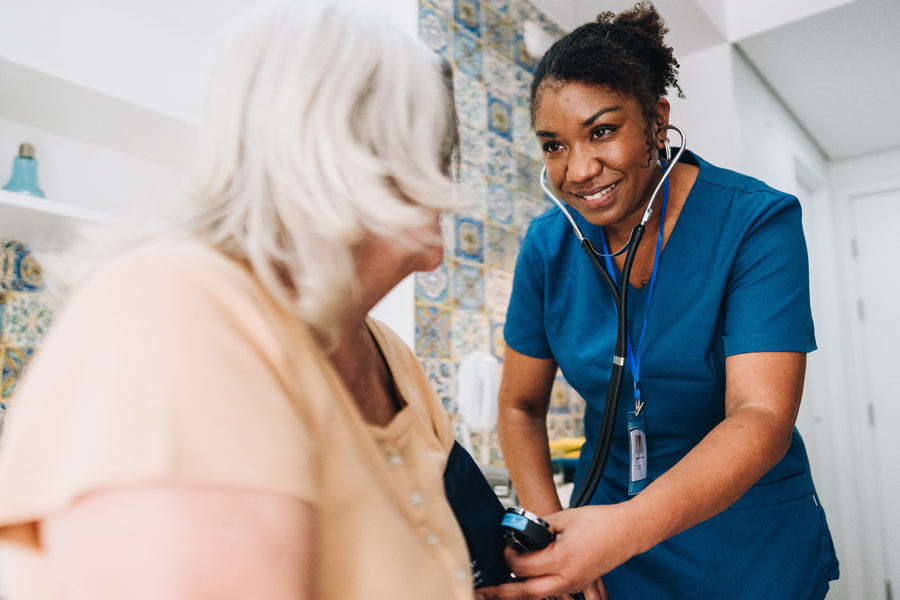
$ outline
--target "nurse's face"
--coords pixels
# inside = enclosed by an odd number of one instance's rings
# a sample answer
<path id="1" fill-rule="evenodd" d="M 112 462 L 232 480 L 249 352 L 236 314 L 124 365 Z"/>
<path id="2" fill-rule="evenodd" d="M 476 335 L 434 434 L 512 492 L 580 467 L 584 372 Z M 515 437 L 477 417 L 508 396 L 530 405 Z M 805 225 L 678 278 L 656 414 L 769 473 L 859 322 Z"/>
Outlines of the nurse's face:
<path id="1" fill-rule="evenodd" d="M 623 225 L 630 228 L 639 221 L 661 172 L 655 160 L 649 160 L 647 125 L 638 102 L 628 95 L 613 91 L 606 87 L 574 82 L 561 84 L 553 81 L 542 84 L 538 95 L 535 116 L 535 128 L 538 141 L 542 148 L 549 177 L 559 197 L 593 224 L 607 226 Z M 662 98 L 658 107 L 657 124 L 668 120 L 668 102 Z"/>

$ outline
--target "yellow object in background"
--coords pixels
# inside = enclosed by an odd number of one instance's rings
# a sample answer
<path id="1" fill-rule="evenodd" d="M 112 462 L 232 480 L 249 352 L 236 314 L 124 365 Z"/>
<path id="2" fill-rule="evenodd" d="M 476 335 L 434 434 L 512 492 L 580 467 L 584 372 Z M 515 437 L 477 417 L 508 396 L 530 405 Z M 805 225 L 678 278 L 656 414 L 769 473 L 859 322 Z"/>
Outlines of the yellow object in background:
<path id="1" fill-rule="evenodd" d="M 581 448 L 585 442 L 585 437 L 578 437 L 576 438 L 562 438 L 549 442 L 549 446 L 551 458 L 579 458 Z"/>

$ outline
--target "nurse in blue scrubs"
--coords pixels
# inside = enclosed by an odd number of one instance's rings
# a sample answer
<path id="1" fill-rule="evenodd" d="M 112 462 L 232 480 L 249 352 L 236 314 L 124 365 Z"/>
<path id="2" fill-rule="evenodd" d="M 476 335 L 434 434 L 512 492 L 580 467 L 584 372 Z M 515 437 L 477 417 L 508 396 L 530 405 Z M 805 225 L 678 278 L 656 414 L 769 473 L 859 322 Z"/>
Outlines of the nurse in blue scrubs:
<path id="1" fill-rule="evenodd" d="M 632 352 L 623 385 L 611 453 L 602 481 L 589 506 L 562 511 L 552 479 L 546 425 L 550 391 L 558 367 L 586 401 L 585 443 L 575 482 L 580 486 L 597 441 L 615 342 L 616 314 L 613 298 L 583 253 L 565 216 L 557 207 L 533 220 L 520 251 L 505 331 L 506 351 L 500 400 L 499 433 L 504 456 L 523 507 L 543 517 L 559 534 L 554 544 L 542 551 L 511 558 L 513 572 L 527 581 L 478 591 L 487 598 L 541 598 L 584 589 L 588 598 L 701 599 L 819 600 L 839 573 L 832 541 L 813 483 L 803 442 L 794 426 L 803 388 L 806 354 L 816 348 L 809 300 L 807 255 L 798 200 L 749 177 L 716 167 L 688 150 L 673 171 L 667 192 L 661 191 L 634 262 L 628 308 Z M 645 2 L 617 16 L 607 12 L 558 41 L 539 62 L 532 87 L 532 117 L 552 184 L 588 238 L 609 251 L 625 246 L 663 172 L 658 162 L 669 119 L 668 88 L 677 88 L 677 63 L 662 39 L 666 29 L 654 7 Z M 639 411 L 643 419 L 641 439 L 636 447 L 629 414 Z M 608 264 L 619 282 L 625 255 L 621 254 Z"/>

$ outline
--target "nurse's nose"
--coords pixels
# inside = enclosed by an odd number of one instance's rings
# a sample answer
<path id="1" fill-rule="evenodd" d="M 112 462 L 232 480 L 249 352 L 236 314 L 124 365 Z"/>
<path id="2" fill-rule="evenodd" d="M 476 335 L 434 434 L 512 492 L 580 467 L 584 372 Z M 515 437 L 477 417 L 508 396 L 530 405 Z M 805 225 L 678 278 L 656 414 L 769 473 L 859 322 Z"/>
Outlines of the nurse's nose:
<path id="1" fill-rule="evenodd" d="M 570 183 L 582 184 L 598 176 L 602 172 L 603 166 L 599 159 L 586 149 L 581 149 L 577 145 L 570 150 L 567 162 L 566 178 Z"/>

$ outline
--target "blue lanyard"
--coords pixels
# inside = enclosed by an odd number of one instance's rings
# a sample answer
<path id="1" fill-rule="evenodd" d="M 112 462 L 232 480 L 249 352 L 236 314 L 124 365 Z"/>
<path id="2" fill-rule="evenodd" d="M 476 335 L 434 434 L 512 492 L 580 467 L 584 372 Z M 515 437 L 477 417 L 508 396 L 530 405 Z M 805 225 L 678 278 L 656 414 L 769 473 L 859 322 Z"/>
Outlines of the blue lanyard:
<path id="1" fill-rule="evenodd" d="M 627 351 L 627 357 L 634 381 L 635 413 L 639 414 L 643 406 L 641 399 L 639 380 L 639 370 L 644 338 L 647 326 L 650 304 L 658 273 L 658 269 L 663 239 L 663 229 L 669 192 L 669 182 L 667 177 L 664 183 L 664 191 L 659 228 L 652 272 L 649 287 L 644 322 L 639 341 L 637 357 L 633 352 L 630 336 L 626 331 Z M 613 280 L 618 285 L 612 258 L 608 256 L 610 252 L 603 229 L 601 227 L 601 237 L 607 256 L 605 257 L 607 269 Z M 629 282 L 623 282 L 623 285 L 629 285 Z"/>

